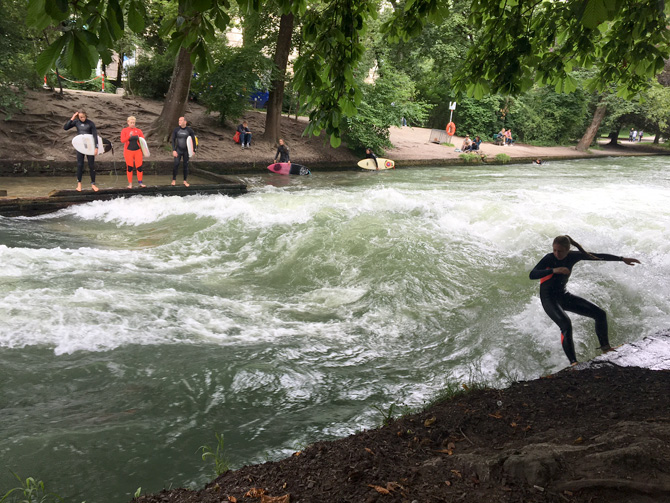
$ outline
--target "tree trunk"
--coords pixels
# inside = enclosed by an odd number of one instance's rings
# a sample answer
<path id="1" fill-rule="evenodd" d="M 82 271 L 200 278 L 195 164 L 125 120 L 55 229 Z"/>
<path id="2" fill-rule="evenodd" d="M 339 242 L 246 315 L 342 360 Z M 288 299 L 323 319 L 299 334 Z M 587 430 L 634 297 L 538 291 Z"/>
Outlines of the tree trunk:
<path id="1" fill-rule="evenodd" d="M 281 113 L 285 86 L 285 75 L 290 52 L 294 20 L 293 13 L 281 15 L 279 32 L 277 42 L 276 51 L 274 57 L 275 70 L 267 104 L 267 112 L 264 135 L 263 135 L 266 140 L 277 142 L 280 136 Z"/>
<path id="2" fill-rule="evenodd" d="M 122 86 L 122 81 L 123 63 L 124 53 L 119 53 L 118 56 L 117 75 L 114 83 L 117 88 L 121 88 Z"/>
<path id="3" fill-rule="evenodd" d="M 594 139 L 597 133 L 601 123 L 605 116 L 607 109 L 607 105 L 605 104 L 602 98 L 596 109 L 591 123 L 575 148 L 579 151 L 587 151 Z"/>
<path id="4" fill-rule="evenodd" d="M 190 54 L 186 49 L 181 48 L 177 56 L 168 91 L 166 95 L 163 108 L 160 115 L 149 127 L 147 136 L 158 139 L 161 142 L 169 142 L 171 133 L 174 128 L 178 126 L 178 121 L 179 117 L 183 116 L 185 111 L 189 92 L 193 68 L 190 58 Z"/>
<path id="5" fill-rule="evenodd" d="M 615 130 L 617 131 L 613 131 L 607 136 L 610 140 L 610 142 L 606 145 L 608 146 L 612 146 L 614 147 L 618 145 L 618 137 L 619 133 L 618 133 L 620 129 Z"/>
<path id="6" fill-rule="evenodd" d="M 659 144 L 659 140 L 661 135 L 660 132 L 657 132 L 655 135 L 653 142 L 653 144 Z"/>

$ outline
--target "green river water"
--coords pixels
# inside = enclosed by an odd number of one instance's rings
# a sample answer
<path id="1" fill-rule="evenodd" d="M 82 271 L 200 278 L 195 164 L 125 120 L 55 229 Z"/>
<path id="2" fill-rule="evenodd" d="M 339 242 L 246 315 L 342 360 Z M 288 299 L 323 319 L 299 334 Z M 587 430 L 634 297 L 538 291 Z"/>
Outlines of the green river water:
<path id="1" fill-rule="evenodd" d="M 226 454 L 232 467 L 285 457 L 314 441 L 337 438 L 379 425 L 391 404 L 421 408 L 449 384 L 477 380 L 502 387 L 512 379 L 529 379 L 567 366 L 558 331 L 540 307 L 537 282 L 528 280 L 528 272 L 550 248 L 554 235 L 568 233 L 591 251 L 638 257 L 643 265 L 632 268 L 620 263 L 579 263 L 570 282 L 570 290 L 601 305 L 610 315 L 610 339 L 618 345 L 670 326 L 670 158 L 650 157 L 554 162 L 542 166 L 524 165 L 405 169 L 386 172 L 313 173 L 310 177 L 284 177 L 272 174 L 242 177 L 251 190 L 245 196 L 141 197 L 88 204 L 37 218 L 0 219 L 0 495 L 17 484 L 10 471 L 44 480 L 48 488 L 71 501 L 118 503 L 129 501 L 137 488 L 151 492 L 171 487 L 199 487 L 214 477 L 213 464 L 201 461 L 198 446 L 215 444 L 214 433 L 224 434 Z M 595 357 L 597 343 L 590 320 L 573 316 L 578 358 Z"/>

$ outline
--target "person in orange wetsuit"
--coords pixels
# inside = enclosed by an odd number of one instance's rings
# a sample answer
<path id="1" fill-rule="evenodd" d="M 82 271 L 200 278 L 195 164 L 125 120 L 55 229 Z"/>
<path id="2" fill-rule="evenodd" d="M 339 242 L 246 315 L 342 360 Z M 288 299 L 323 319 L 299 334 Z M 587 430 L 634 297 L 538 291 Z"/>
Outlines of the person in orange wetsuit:
<path id="1" fill-rule="evenodd" d="M 139 142 L 139 138 L 144 138 L 143 133 L 140 129 L 136 127 L 136 119 L 133 115 L 127 118 L 128 127 L 122 129 L 120 138 L 124 146 L 124 158 L 126 163 L 127 169 L 128 188 L 132 188 L 133 172 L 134 168 L 137 173 L 137 178 L 139 187 L 145 187 L 143 180 L 143 171 L 142 167 L 143 161 L 143 157 L 141 147 Z"/>

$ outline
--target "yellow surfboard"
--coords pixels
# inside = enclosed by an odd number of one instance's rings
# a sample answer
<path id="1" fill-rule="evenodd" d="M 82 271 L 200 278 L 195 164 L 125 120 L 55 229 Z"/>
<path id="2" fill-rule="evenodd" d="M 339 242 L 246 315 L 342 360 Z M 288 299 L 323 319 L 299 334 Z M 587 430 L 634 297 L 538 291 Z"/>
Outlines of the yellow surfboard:
<path id="1" fill-rule="evenodd" d="M 379 170 L 394 169 L 395 165 L 394 161 L 389 159 L 383 158 L 377 158 L 377 165 L 375 165 L 374 159 L 368 158 L 358 161 L 358 166 L 364 169 L 369 170 Z"/>

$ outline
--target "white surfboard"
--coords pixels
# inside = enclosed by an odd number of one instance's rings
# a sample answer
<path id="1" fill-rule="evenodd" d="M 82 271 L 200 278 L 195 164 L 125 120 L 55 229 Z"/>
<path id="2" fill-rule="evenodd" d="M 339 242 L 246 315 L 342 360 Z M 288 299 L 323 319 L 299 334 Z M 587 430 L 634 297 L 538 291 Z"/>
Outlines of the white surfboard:
<path id="1" fill-rule="evenodd" d="M 186 141 L 189 157 L 193 156 L 194 152 L 194 148 L 193 141 L 191 136 L 188 136 Z"/>
<path id="2" fill-rule="evenodd" d="M 83 134 L 77 135 L 72 139 L 72 144 L 75 149 L 79 152 L 85 155 L 94 155 L 96 147 L 98 148 L 98 155 L 104 153 L 104 148 L 102 139 L 98 134 L 97 140 L 97 147 L 94 140 L 93 135 L 89 134 Z"/>
<path id="3" fill-rule="evenodd" d="M 382 158 L 377 158 L 377 167 L 375 164 L 374 159 L 370 158 L 366 158 L 358 162 L 358 166 L 364 169 L 371 170 L 381 170 L 392 169 L 396 166 L 393 160 Z"/>
<path id="4" fill-rule="evenodd" d="M 143 137 L 139 137 L 139 144 L 142 151 L 143 156 L 146 157 L 150 157 L 150 151 L 148 145 L 146 141 Z"/>

